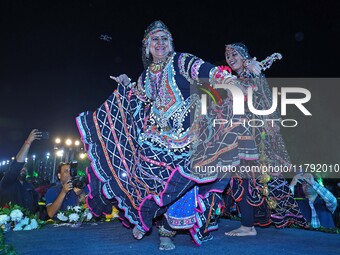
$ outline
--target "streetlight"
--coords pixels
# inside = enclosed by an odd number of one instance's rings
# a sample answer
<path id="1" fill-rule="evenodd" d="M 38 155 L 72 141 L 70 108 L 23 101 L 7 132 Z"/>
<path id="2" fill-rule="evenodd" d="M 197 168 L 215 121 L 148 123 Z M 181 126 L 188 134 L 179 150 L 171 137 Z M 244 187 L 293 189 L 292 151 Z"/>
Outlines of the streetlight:
<path id="1" fill-rule="evenodd" d="M 66 153 L 65 160 L 66 162 L 70 161 L 70 160 L 72 157 L 71 153 L 72 149 L 72 146 L 71 146 L 73 142 L 72 140 L 68 138 L 69 139 L 66 139 L 65 143 L 68 148 L 67 152 Z"/>
<path id="2" fill-rule="evenodd" d="M 56 153 L 57 156 L 61 157 L 60 161 L 61 160 L 62 162 L 63 153 L 64 155 L 64 150 L 58 150 Z"/>
<path id="3" fill-rule="evenodd" d="M 33 172 L 34 170 L 36 158 L 36 155 L 32 155 L 33 163 Z"/>
<path id="4" fill-rule="evenodd" d="M 36 165 L 35 167 L 36 161 L 36 155 L 32 155 L 33 163 L 32 164 L 32 168 L 31 175 L 30 173 L 30 171 L 28 171 L 29 175 L 33 176 L 32 177 L 33 179 L 34 172 Z"/>
<path id="5" fill-rule="evenodd" d="M 72 144 L 72 140 L 71 139 L 67 139 L 65 142 L 65 143 L 67 146 L 71 146 Z"/>
<path id="6" fill-rule="evenodd" d="M 54 151 L 55 149 L 54 156 L 53 176 L 52 181 L 55 178 L 56 166 L 57 157 L 60 157 L 60 161 L 62 161 L 64 154 L 65 156 L 65 162 L 67 162 L 73 160 L 75 156 L 75 152 L 78 152 L 79 150 L 80 141 L 78 140 L 73 140 L 69 138 L 65 139 L 60 137 L 58 137 L 53 141 L 55 142 Z M 61 153 L 60 149 L 64 151 Z"/>
<path id="7" fill-rule="evenodd" d="M 56 147 L 55 145 L 54 148 L 54 158 L 53 169 L 52 182 L 54 182 L 55 176 L 56 167 L 57 151 L 60 148 L 58 147 L 61 142 L 61 140 L 58 136 L 55 140 Z"/>

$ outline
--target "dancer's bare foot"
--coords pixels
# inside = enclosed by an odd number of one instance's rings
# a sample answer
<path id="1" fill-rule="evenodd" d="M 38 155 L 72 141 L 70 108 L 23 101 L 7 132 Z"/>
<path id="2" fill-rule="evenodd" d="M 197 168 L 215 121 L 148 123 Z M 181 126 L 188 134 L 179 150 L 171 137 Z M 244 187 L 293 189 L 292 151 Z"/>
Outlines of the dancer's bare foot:
<path id="1" fill-rule="evenodd" d="M 170 237 L 160 237 L 160 241 L 159 250 L 165 250 L 167 251 L 175 249 L 175 245 L 173 241 Z"/>
<path id="2" fill-rule="evenodd" d="M 142 239 L 145 233 L 145 232 L 142 231 L 137 228 L 137 227 L 136 225 L 133 229 L 133 232 L 132 230 L 134 238 L 138 240 Z"/>
<path id="3" fill-rule="evenodd" d="M 257 235 L 257 231 L 256 231 L 255 227 L 246 227 L 241 225 L 241 227 L 237 229 L 233 230 L 229 232 L 225 232 L 225 235 L 230 236 L 255 236 Z"/>

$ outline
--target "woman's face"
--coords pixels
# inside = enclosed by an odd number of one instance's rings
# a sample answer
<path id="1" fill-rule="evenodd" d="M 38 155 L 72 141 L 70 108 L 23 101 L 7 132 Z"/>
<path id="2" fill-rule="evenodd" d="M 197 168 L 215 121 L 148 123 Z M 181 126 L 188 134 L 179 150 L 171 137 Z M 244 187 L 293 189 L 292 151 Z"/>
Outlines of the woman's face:
<path id="1" fill-rule="evenodd" d="M 168 55 L 170 51 L 168 35 L 164 32 L 163 31 L 159 31 L 152 35 L 151 36 L 150 48 L 150 52 L 153 58 L 153 61 L 157 62 L 158 61 L 164 60 Z"/>
<path id="2" fill-rule="evenodd" d="M 231 50 L 233 51 L 228 51 L 226 54 L 226 60 L 227 64 L 231 67 L 231 69 L 237 73 L 241 73 L 243 70 L 243 63 L 244 59 L 243 58 L 236 50 Z"/>

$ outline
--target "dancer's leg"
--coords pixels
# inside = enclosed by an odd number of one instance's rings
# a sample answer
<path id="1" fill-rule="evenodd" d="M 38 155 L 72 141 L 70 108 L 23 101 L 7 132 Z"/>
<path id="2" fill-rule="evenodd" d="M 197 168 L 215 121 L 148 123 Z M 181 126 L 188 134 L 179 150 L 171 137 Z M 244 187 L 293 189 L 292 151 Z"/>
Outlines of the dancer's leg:
<path id="1" fill-rule="evenodd" d="M 162 250 L 171 250 L 175 249 L 175 245 L 173 241 L 174 241 L 174 236 L 176 235 L 176 231 L 173 230 L 169 225 L 166 218 L 164 216 L 162 220 L 162 225 L 159 226 L 159 230 L 160 242 L 159 249 Z"/>
<path id="2" fill-rule="evenodd" d="M 248 179 L 244 179 L 242 185 L 244 189 L 244 193 L 242 199 L 238 204 L 240 209 L 241 215 L 241 224 L 240 228 L 225 233 L 225 235 L 232 236 L 255 236 L 257 233 L 255 228 L 254 227 L 254 208 L 247 201 L 248 184 L 249 180 Z"/>

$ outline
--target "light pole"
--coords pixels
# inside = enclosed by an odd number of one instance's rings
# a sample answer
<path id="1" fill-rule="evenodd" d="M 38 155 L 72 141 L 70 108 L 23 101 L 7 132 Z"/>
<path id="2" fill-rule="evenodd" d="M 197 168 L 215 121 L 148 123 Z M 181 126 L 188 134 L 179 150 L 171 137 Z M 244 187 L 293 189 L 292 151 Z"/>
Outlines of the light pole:
<path id="1" fill-rule="evenodd" d="M 54 165 L 53 171 L 52 182 L 56 181 L 55 180 L 56 168 L 56 158 L 57 156 L 60 157 L 60 162 L 62 162 L 62 160 L 64 152 L 63 150 L 59 150 L 55 152 L 55 156 Z"/>
<path id="2" fill-rule="evenodd" d="M 51 168 L 51 163 L 49 159 L 50 159 L 51 154 L 48 151 L 46 154 L 46 160 L 44 164 L 43 163 L 43 168 L 41 169 L 42 173 L 42 178 L 40 175 L 40 180 L 45 181 L 46 179 L 50 180 Z"/>
<path id="3" fill-rule="evenodd" d="M 33 161 L 32 165 L 32 169 L 30 175 L 31 180 L 33 180 L 33 179 L 35 176 L 34 175 L 36 164 L 36 155 L 32 155 L 32 160 L 33 158 L 32 162 Z"/>
<path id="4" fill-rule="evenodd" d="M 59 149 L 58 147 L 61 142 L 61 139 L 60 138 L 56 138 L 55 140 L 55 144 L 56 144 L 54 147 L 54 156 L 53 171 L 52 178 L 52 182 L 53 184 L 55 180 L 56 164 L 57 154 L 57 150 Z"/>
<path id="5" fill-rule="evenodd" d="M 57 152 L 57 156 L 61 157 L 60 158 L 60 162 L 62 162 L 64 153 L 64 150 L 58 150 Z"/>
<path id="6" fill-rule="evenodd" d="M 56 167 L 56 160 L 57 154 L 56 156 L 56 151 L 55 151 L 54 152 L 54 159 L 53 168 L 52 179 L 52 183 L 54 182 Z M 54 147 L 54 151 L 55 149 L 56 150 L 57 147 Z"/>
<path id="7" fill-rule="evenodd" d="M 79 152 L 80 142 L 81 141 L 77 140 L 74 142 L 75 147 L 75 151 L 73 152 L 73 156 L 72 160 L 74 160 L 74 157 L 75 159 L 78 152 Z"/>

